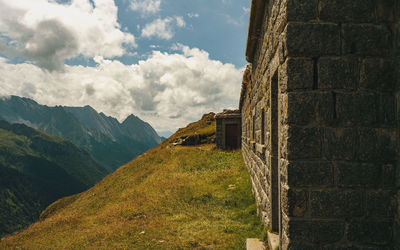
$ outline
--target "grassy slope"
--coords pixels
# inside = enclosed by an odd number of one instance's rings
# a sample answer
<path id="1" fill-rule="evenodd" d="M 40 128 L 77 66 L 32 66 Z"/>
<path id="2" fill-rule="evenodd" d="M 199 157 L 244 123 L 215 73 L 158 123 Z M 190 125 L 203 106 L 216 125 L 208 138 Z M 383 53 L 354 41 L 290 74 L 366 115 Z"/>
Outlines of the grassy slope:
<path id="1" fill-rule="evenodd" d="M 215 129 L 215 122 L 207 122 L 203 120 L 177 132 L 172 138 L 122 167 L 91 189 L 83 193 L 62 199 L 51 205 L 42 215 L 42 220 L 21 233 L 1 239 L 0 248 L 39 248 L 43 247 L 62 248 L 153 248 L 162 249 L 215 247 L 221 249 L 234 248 L 241 249 L 245 248 L 245 238 L 250 237 L 261 237 L 263 228 L 256 214 L 256 209 L 251 189 L 248 173 L 244 166 L 240 151 L 232 152 L 225 152 L 215 149 L 214 145 L 205 145 L 190 147 L 165 147 L 175 138 L 196 133 L 208 133 Z"/>
<path id="2" fill-rule="evenodd" d="M 40 214 L 48 205 L 62 197 L 82 192 L 92 186 L 104 176 L 106 171 L 100 173 L 101 168 L 92 160 L 88 154 L 70 143 L 60 138 L 43 133 L 24 125 L 10 124 L 0 120 L 0 236 L 25 228 L 38 219 Z"/>

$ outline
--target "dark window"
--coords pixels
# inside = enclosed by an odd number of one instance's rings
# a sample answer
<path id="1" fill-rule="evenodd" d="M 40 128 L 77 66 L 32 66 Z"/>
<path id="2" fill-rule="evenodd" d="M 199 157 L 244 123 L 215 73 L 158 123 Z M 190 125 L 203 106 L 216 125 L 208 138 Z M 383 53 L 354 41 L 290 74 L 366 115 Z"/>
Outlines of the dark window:
<path id="1" fill-rule="evenodd" d="M 255 115 L 253 115 L 253 119 L 252 126 L 253 124 L 252 129 L 252 139 L 255 140 L 255 123 L 256 125 L 255 121 L 256 119 Z"/>
<path id="2" fill-rule="evenodd" d="M 272 230 L 275 232 L 279 232 L 279 219 L 280 215 L 279 204 L 279 196 L 280 198 L 279 189 L 279 127 L 279 104 L 278 97 L 279 99 L 278 77 L 276 72 L 272 78 L 271 85 L 271 178 L 272 198 L 271 202 L 272 214 Z"/>
<path id="3" fill-rule="evenodd" d="M 250 134 L 250 125 L 248 119 L 247 120 L 246 124 L 247 126 L 246 137 L 249 138 Z"/>
<path id="4" fill-rule="evenodd" d="M 262 110 L 261 121 L 261 144 L 265 144 L 265 112 L 266 111 Z"/>

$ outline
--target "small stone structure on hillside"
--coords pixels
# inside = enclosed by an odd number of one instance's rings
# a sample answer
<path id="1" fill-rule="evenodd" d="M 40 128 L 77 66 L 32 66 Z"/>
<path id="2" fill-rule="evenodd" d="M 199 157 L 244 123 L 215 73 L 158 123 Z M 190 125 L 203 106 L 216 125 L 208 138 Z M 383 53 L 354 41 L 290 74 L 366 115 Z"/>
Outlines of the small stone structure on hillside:
<path id="1" fill-rule="evenodd" d="M 217 113 L 215 117 L 216 121 L 216 143 L 217 147 L 223 149 L 227 150 L 231 150 L 240 148 L 241 144 L 241 114 L 239 110 L 225 110 L 221 113 Z"/>
<path id="2" fill-rule="evenodd" d="M 399 168 L 399 132 L 400 88 L 398 78 L 400 71 L 400 0 L 252 0 L 246 57 L 251 64 L 246 70 L 243 81 L 240 102 L 242 121 L 242 149 L 244 158 L 250 172 L 253 189 L 262 221 L 280 236 L 280 249 L 400 249 Z"/>

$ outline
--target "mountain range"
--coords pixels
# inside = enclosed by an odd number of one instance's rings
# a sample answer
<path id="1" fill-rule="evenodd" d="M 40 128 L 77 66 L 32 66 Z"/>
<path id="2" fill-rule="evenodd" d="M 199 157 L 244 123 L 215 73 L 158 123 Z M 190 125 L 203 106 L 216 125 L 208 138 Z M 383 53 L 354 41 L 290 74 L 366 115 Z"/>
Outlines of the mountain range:
<path id="1" fill-rule="evenodd" d="M 102 179 L 108 171 L 92 159 L 90 155 L 70 142 L 58 137 L 47 134 L 21 124 L 10 124 L 5 121 L 0 121 L 0 236 L 22 229 L 39 218 L 40 213 L 50 204 L 60 198 L 81 192 L 91 187 Z"/>
<path id="2" fill-rule="evenodd" d="M 98 112 L 89 106 L 81 107 L 70 107 L 60 106 L 50 107 L 45 105 L 41 105 L 31 99 L 14 96 L 0 99 L 0 118 L 10 123 L 21 123 L 53 135 L 61 137 L 70 141 L 88 152 L 97 162 L 105 167 L 108 173 L 112 172 L 120 166 L 126 163 L 151 148 L 161 143 L 162 139 L 150 125 L 133 115 L 128 116 L 121 124 L 117 119 Z"/>

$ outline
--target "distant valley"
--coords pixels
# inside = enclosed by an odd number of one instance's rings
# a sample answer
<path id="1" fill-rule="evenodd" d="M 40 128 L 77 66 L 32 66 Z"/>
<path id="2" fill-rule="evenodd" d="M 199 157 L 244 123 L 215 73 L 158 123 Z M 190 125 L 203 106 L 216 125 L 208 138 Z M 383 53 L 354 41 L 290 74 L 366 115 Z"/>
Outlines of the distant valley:
<path id="1" fill-rule="evenodd" d="M 98 182 L 107 174 L 107 170 L 93 160 L 89 154 L 68 141 L 61 138 L 44 133 L 21 124 L 11 124 L 0 120 L 0 235 L 13 232 L 23 228 L 39 218 L 40 212 L 57 199 L 84 191 Z"/>
<path id="2" fill-rule="evenodd" d="M 50 134 L 58 136 L 68 140 L 89 152 L 94 159 L 105 167 L 109 173 L 151 148 L 161 143 L 162 139 L 151 126 L 134 115 L 130 115 L 121 124 L 117 119 L 98 112 L 89 106 L 81 107 L 65 107 L 61 106 L 51 107 L 39 104 L 32 99 L 12 96 L 10 98 L 0 99 L 0 117 L 10 123 L 22 123 Z"/>

